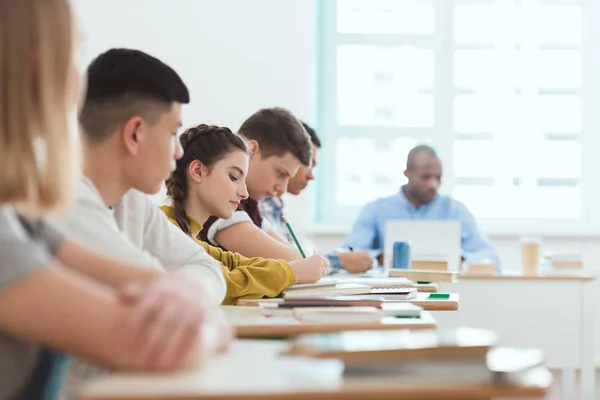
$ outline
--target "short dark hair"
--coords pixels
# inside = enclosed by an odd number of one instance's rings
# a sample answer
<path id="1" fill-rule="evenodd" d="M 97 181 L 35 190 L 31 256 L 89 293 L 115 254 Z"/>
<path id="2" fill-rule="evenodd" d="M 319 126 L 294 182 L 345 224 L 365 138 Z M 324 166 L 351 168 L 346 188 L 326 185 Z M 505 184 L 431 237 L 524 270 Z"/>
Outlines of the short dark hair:
<path id="1" fill-rule="evenodd" d="M 111 49 L 101 54 L 92 61 L 87 70 L 88 86 L 85 102 L 80 118 L 85 138 L 92 142 L 103 142 L 120 124 L 137 115 L 141 116 L 151 124 L 156 123 L 161 112 L 166 112 L 170 110 L 173 102 L 187 104 L 190 100 L 188 89 L 179 76 L 173 69 L 156 58 L 138 50 L 126 49 Z"/>
<path id="2" fill-rule="evenodd" d="M 435 149 L 431 146 L 424 144 L 420 144 L 422 145 L 418 145 L 409 151 L 407 158 L 407 164 L 406 169 L 411 170 L 414 166 L 415 162 L 415 158 L 420 154 L 425 153 L 430 155 L 439 161 L 439 158 Z"/>
<path id="3" fill-rule="evenodd" d="M 239 132 L 249 140 L 256 140 L 260 146 L 262 157 L 276 156 L 280 157 L 284 155 L 288 152 L 298 159 L 303 165 L 308 166 L 311 164 L 312 152 L 312 146 L 310 137 L 303 127 L 299 120 L 289 111 L 283 108 L 277 107 L 259 110 L 248 118 L 241 126 Z"/>
<path id="4" fill-rule="evenodd" d="M 316 132 L 313 128 L 303 121 L 301 121 L 302 124 L 307 133 L 308 133 L 311 140 L 312 144 L 318 148 L 321 148 L 321 142 Z"/>

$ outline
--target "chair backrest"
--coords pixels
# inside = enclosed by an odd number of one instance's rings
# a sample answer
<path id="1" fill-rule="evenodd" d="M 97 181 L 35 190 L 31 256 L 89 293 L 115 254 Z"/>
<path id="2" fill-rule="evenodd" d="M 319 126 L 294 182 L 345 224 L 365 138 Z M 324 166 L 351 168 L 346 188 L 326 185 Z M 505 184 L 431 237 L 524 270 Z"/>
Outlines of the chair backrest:
<path id="1" fill-rule="evenodd" d="M 69 359 L 64 355 L 49 349 L 43 348 L 40 353 L 36 367 L 29 380 L 27 385 L 22 392 L 17 398 L 17 400 L 30 400 L 34 399 L 47 400 L 53 400 L 57 399 L 64 379 L 68 370 Z"/>

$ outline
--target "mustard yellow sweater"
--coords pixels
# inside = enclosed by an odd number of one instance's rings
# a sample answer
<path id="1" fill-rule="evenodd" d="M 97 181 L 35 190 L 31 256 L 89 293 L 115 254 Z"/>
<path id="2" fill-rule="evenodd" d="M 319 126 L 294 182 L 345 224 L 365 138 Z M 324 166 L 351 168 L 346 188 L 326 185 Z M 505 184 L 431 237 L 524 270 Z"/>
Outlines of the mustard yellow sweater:
<path id="1" fill-rule="evenodd" d="M 222 270 L 227 286 L 227 292 L 222 304 L 227 305 L 234 304 L 240 299 L 254 299 L 266 297 L 275 297 L 288 287 L 294 284 L 296 279 L 294 272 L 287 262 L 280 260 L 257 258 L 247 258 L 237 253 L 225 251 L 197 239 L 199 233 L 203 227 L 199 222 L 188 216 L 190 223 L 190 231 L 195 241 L 203 247 L 210 255 L 221 263 Z M 161 206 L 160 208 L 166 215 L 172 223 L 179 227 L 174 217 L 174 208 L 169 206 Z"/>

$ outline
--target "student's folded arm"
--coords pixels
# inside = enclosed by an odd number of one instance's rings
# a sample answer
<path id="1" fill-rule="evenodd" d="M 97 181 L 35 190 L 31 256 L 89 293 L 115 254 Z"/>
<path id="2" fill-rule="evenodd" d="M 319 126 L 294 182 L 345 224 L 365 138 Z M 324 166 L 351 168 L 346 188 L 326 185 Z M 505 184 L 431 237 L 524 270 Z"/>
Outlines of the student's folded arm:
<path id="1" fill-rule="evenodd" d="M 0 330 L 20 338 L 92 360 L 116 369 L 131 370 L 143 370 L 142 337 L 126 339 L 119 329 L 132 315 L 131 308 L 119 303 L 113 290 L 90 279 L 58 266 L 51 266 L 35 271 L 16 280 L 0 292 Z"/>
<path id="2" fill-rule="evenodd" d="M 247 257 L 259 257 L 277 259 L 282 259 L 288 261 L 294 261 L 302 258 L 301 254 L 294 245 L 280 242 L 273 238 L 250 222 L 240 222 L 218 231 L 214 237 L 219 244 L 230 251 L 241 254 Z"/>
<path id="3" fill-rule="evenodd" d="M 105 256 L 95 251 L 89 249 L 72 240 L 66 240 L 56 255 L 57 259 L 63 264 L 93 279 L 115 288 L 120 288 L 126 283 L 134 281 L 143 283 L 147 283 L 154 279 L 157 275 L 164 273 L 163 271 L 145 266 L 123 262 Z"/>

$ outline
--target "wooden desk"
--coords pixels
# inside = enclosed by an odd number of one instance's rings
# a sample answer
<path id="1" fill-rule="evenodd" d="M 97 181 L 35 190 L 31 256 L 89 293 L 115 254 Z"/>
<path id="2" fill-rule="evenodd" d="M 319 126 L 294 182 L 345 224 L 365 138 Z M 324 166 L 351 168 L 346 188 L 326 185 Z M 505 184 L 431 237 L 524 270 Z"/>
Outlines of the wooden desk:
<path id="1" fill-rule="evenodd" d="M 454 293 L 450 293 L 450 297 L 447 299 L 428 299 L 430 293 L 417 293 L 417 296 L 415 298 L 407 300 L 406 301 L 419 306 L 425 310 L 432 311 L 455 311 L 459 309 L 459 294 Z M 452 292 L 456 292 L 454 289 Z"/>
<path id="2" fill-rule="evenodd" d="M 526 276 L 513 272 L 507 272 L 499 276 L 461 276 L 458 283 L 440 285 L 442 291 L 459 292 L 462 300 L 460 310 L 450 315 L 443 313 L 436 314 L 436 320 L 440 329 L 464 326 L 475 326 L 496 331 L 500 339 L 500 344 L 513 347 L 535 347 L 543 350 L 546 357 L 546 364 L 550 369 L 561 369 L 563 393 L 561 399 L 577 399 L 575 388 L 575 369 L 581 369 L 580 391 L 583 399 L 595 399 L 594 324 L 594 276 L 579 271 L 550 273 L 536 277 Z"/>
<path id="3" fill-rule="evenodd" d="M 534 281 L 538 282 L 543 281 L 563 281 L 586 282 L 595 280 L 596 276 L 586 272 L 577 270 L 562 270 L 560 271 L 550 271 L 536 275 L 525 275 L 521 272 L 513 271 L 507 271 L 500 275 L 460 275 L 460 280 L 492 280 L 499 281 L 497 280 L 508 281 Z"/>
<path id="4" fill-rule="evenodd" d="M 430 299 L 428 298 L 431 293 L 423 293 L 419 292 L 415 297 L 404 301 L 417 305 L 428 311 L 456 311 L 459 307 L 459 294 L 451 293 L 449 299 Z M 283 303 L 283 299 L 279 298 L 268 298 L 264 299 L 241 300 L 237 302 L 237 306 L 257 306 L 259 302 L 272 303 Z"/>
<path id="5" fill-rule="evenodd" d="M 222 306 L 228 322 L 236 328 L 237 337 L 243 338 L 262 337 L 283 337 L 311 333 L 336 332 L 354 330 L 430 329 L 436 329 L 436 322 L 429 312 L 422 312 L 421 318 L 402 318 L 386 317 L 379 323 L 313 323 L 301 322 L 293 318 L 291 309 L 280 310 L 286 315 L 268 317 L 261 315 L 261 310 L 257 307 Z"/>
<path id="6" fill-rule="evenodd" d="M 418 292 L 427 293 L 435 293 L 439 291 L 439 285 L 436 283 L 413 283 L 411 287 L 414 287 Z"/>
<path id="7" fill-rule="evenodd" d="M 117 374 L 87 382 L 81 393 L 80 400 L 114 400 L 118 399 L 137 400 L 269 400 L 277 399 L 294 400 L 315 400 L 334 399 L 338 400 L 447 399 L 488 399 L 493 397 L 512 398 L 544 398 L 552 381 L 551 374 L 544 368 L 533 370 L 518 383 L 502 384 L 476 380 L 467 376 L 461 381 L 440 377 L 433 379 L 422 376 L 407 375 L 383 376 L 342 376 L 343 364 L 337 360 L 319 360 L 279 356 L 286 344 L 282 342 L 247 340 L 237 340 L 229 353 L 209 360 L 203 369 L 186 373 L 146 375 L 136 374 Z"/>

